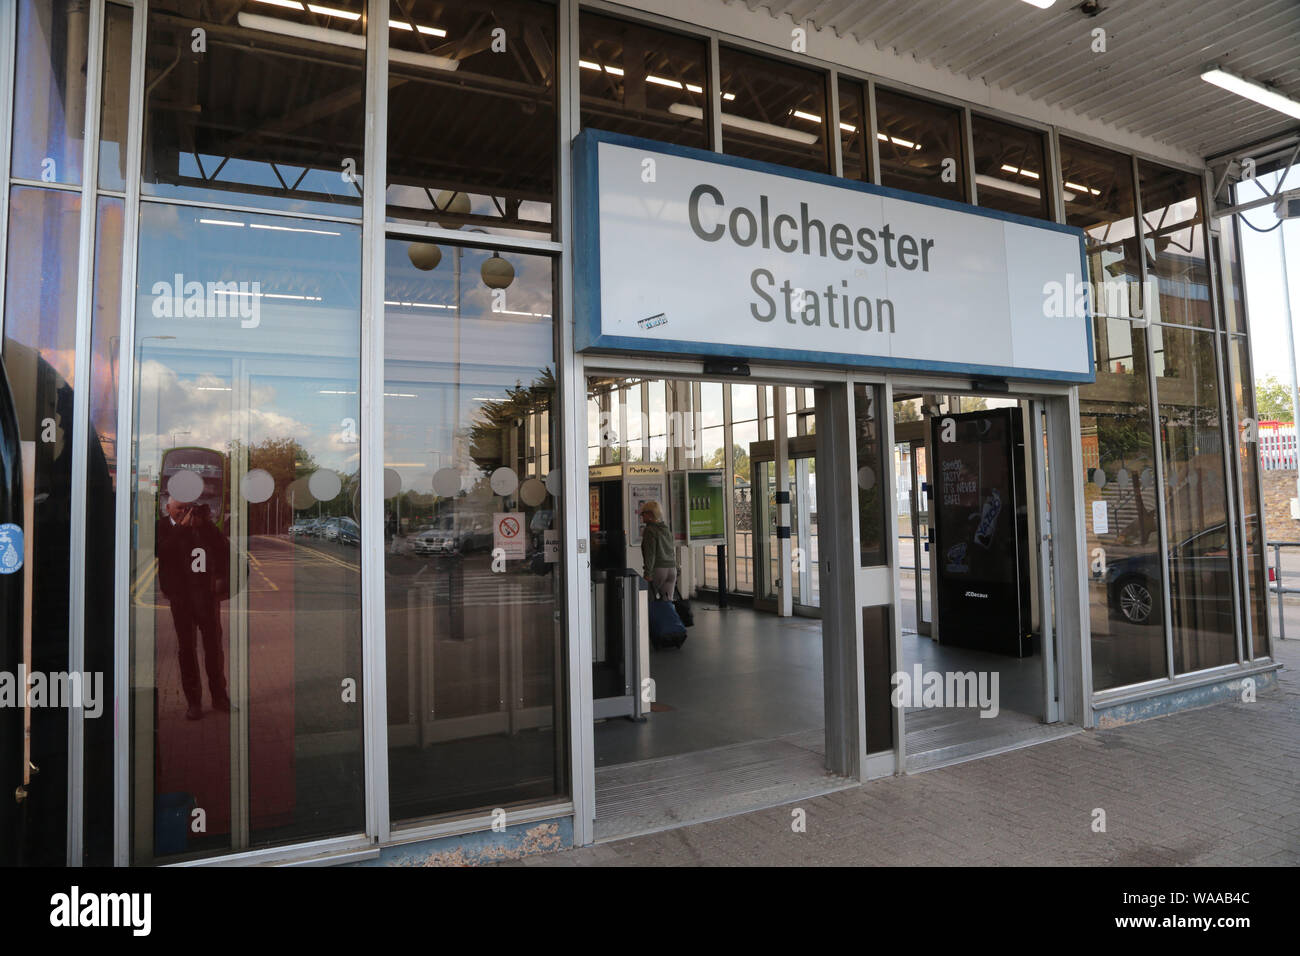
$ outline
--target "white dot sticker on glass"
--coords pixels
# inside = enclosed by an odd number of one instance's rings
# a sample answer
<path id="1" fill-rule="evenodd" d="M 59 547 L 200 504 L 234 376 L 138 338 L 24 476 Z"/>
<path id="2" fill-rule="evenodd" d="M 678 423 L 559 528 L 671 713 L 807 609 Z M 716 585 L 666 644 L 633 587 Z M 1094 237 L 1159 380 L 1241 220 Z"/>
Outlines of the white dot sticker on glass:
<path id="1" fill-rule="evenodd" d="M 513 494 L 519 486 L 518 475 L 510 468 L 504 466 L 494 470 L 490 478 L 490 486 L 495 494 L 503 497 Z"/>
<path id="2" fill-rule="evenodd" d="M 545 480 L 546 489 L 552 496 L 559 497 L 561 490 L 561 474 L 560 469 L 552 469 L 548 474 Z"/>
<path id="3" fill-rule="evenodd" d="M 319 469 L 310 476 L 308 486 L 312 495 L 322 502 L 330 501 L 337 497 L 341 489 L 341 481 L 337 473 L 329 469 Z"/>
<path id="4" fill-rule="evenodd" d="M 870 490 L 875 486 L 876 478 L 874 471 L 870 466 L 862 466 L 858 471 L 858 483 L 863 490 Z"/>
<path id="5" fill-rule="evenodd" d="M 545 484 L 537 478 L 529 478 L 522 483 L 519 490 L 519 497 L 526 506 L 533 507 L 541 505 L 547 497 L 547 490 Z"/>
<path id="6" fill-rule="evenodd" d="M 438 470 L 433 477 L 432 484 L 434 492 L 441 497 L 454 497 L 461 489 L 461 475 L 456 469 L 448 467 Z"/>
<path id="7" fill-rule="evenodd" d="M 1092 482 L 1099 488 L 1104 488 L 1107 483 L 1107 477 L 1103 469 L 1097 468 L 1092 471 Z"/>
<path id="8" fill-rule="evenodd" d="M 183 503 L 191 503 L 197 500 L 202 494 L 204 490 L 204 483 L 203 478 L 193 471 L 183 470 L 172 475 L 167 482 L 167 493 L 173 499 Z"/>
<path id="9" fill-rule="evenodd" d="M 248 503 L 262 503 L 269 499 L 276 489 L 274 479 L 270 473 L 263 469 L 258 468 L 249 471 L 244 477 L 240 484 L 240 493 Z"/>
<path id="10" fill-rule="evenodd" d="M 402 486 L 402 481 L 400 473 L 392 468 L 385 468 L 384 473 L 384 499 L 391 499 L 400 493 Z"/>
<path id="11" fill-rule="evenodd" d="M 303 510 L 316 504 L 316 498 L 310 493 L 308 478 L 297 478 L 286 490 L 286 497 L 294 510 Z"/>

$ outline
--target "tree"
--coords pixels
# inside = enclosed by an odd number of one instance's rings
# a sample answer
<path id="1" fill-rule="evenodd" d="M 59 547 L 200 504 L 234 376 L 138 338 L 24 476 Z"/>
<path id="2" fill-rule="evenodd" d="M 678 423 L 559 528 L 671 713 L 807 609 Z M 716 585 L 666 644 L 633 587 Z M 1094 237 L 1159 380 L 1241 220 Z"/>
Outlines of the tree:
<path id="1" fill-rule="evenodd" d="M 1288 385 L 1283 384 L 1274 375 L 1268 375 L 1256 383 L 1256 410 L 1259 420 L 1272 420 L 1291 423 L 1294 419 L 1291 390 Z"/>

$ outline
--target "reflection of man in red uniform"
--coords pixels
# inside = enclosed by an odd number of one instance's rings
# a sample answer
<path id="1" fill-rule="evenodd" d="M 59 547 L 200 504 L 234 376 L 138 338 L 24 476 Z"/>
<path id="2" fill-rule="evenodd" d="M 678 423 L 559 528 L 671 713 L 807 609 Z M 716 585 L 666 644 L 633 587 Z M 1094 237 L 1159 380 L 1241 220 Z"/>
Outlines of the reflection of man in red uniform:
<path id="1" fill-rule="evenodd" d="M 197 657 L 197 636 L 201 633 L 204 649 L 204 664 L 213 708 L 224 711 L 230 711 L 221 641 L 220 600 L 228 584 L 228 540 L 212 522 L 207 505 L 184 503 L 169 497 L 166 503 L 167 514 L 158 522 L 156 540 L 159 585 L 169 602 L 177 638 L 182 685 L 187 704 L 186 719 L 195 720 L 202 718 L 202 688 Z"/>

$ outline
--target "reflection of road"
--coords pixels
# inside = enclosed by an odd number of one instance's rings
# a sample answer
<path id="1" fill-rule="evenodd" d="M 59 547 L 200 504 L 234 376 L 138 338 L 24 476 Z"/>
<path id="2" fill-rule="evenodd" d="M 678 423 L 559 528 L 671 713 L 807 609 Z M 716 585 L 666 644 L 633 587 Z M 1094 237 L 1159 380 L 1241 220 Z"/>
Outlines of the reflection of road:
<path id="1" fill-rule="evenodd" d="M 447 606 L 454 590 L 460 604 L 465 607 L 483 607 L 503 604 L 526 605 L 550 603 L 555 599 L 552 574 L 539 575 L 527 572 L 528 562 L 508 560 L 506 572 L 493 572 L 491 553 L 481 552 L 448 556 L 419 556 L 409 553 L 386 555 L 387 590 L 400 593 L 413 588 L 422 588 L 423 603 L 402 605 L 410 608 Z M 558 565 L 548 565 L 552 570 Z"/>

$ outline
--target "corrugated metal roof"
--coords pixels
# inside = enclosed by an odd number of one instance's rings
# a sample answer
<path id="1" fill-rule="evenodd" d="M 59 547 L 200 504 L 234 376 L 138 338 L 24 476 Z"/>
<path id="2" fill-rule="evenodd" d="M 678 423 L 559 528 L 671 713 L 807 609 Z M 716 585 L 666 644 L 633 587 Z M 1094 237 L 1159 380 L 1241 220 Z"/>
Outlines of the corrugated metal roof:
<path id="1" fill-rule="evenodd" d="M 1300 0 L 1102 0 L 1102 12 L 1093 18 L 1082 13 L 1079 3 L 1061 0 L 1045 11 L 1016 0 L 742 0 L 745 6 L 812 25 L 988 85 L 1036 99 L 1051 107 L 1151 138 L 1206 157 L 1300 128 L 1300 122 L 1200 80 L 1200 73 L 1210 61 L 1231 72 L 1273 86 L 1284 95 L 1300 101 Z M 1092 52 L 1093 28 L 1105 29 L 1106 53 Z"/>

